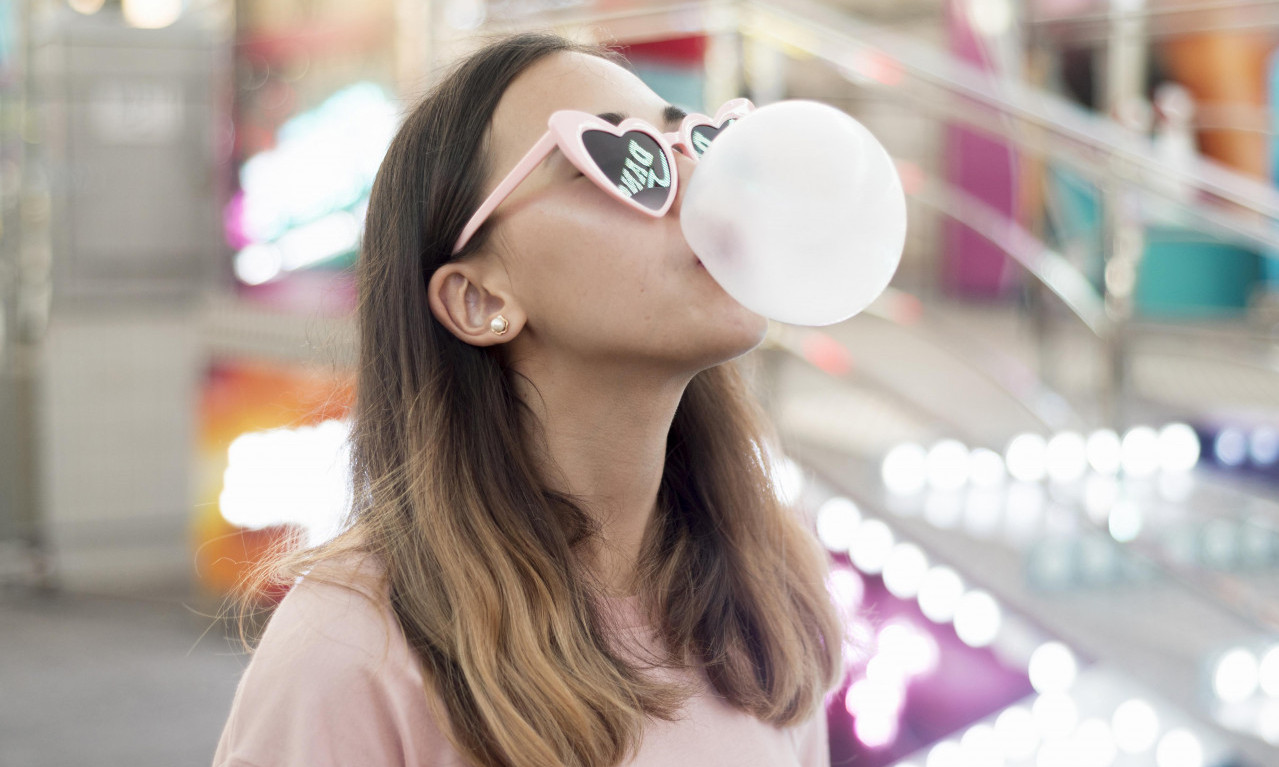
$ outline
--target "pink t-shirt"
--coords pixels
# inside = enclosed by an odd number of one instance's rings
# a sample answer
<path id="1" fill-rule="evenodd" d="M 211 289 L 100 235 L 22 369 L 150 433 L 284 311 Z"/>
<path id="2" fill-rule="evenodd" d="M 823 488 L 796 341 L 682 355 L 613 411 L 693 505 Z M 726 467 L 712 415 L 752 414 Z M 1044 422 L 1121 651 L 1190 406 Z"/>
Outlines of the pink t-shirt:
<path id="1" fill-rule="evenodd" d="M 467 764 L 449 743 L 428 706 L 421 664 L 407 643 L 389 605 L 385 589 L 376 560 L 364 556 L 353 568 L 364 593 L 375 595 L 377 605 L 344 587 L 305 578 L 289 592 L 276 610 L 240 682 L 214 758 L 214 767 L 441 767 Z M 825 714 L 821 713 L 796 728 L 778 728 L 728 705 L 717 695 L 702 672 L 696 671 L 700 691 L 688 700 L 679 722 L 651 721 L 639 751 L 626 767 L 669 767 L 676 765 L 751 767 L 830 767 Z M 619 621 L 624 630 L 648 635 L 632 601 L 620 599 L 612 607 L 636 618 Z"/>

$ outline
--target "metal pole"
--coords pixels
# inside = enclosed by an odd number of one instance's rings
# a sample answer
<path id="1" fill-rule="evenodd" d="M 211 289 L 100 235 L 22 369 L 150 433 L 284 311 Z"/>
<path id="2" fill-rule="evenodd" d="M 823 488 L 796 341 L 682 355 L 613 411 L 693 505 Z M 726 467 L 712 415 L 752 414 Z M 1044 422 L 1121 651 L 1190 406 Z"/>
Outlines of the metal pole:
<path id="1" fill-rule="evenodd" d="M 1128 206 L 1130 194 L 1128 180 L 1120 164 L 1112 163 L 1112 171 L 1102 183 L 1102 252 L 1104 268 L 1103 295 L 1110 324 L 1104 337 L 1106 377 L 1102 384 L 1102 412 L 1107 425 L 1118 430 L 1126 426 L 1129 377 L 1129 324 L 1132 313 L 1132 296 L 1143 247 L 1143 231 Z M 1144 0 L 1111 0 L 1109 36 L 1104 69 L 1105 107 L 1112 118 L 1131 130 L 1144 131 L 1149 114 L 1144 95 L 1146 45 L 1145 16 L 1133 13 L 1144 5 Z"/>

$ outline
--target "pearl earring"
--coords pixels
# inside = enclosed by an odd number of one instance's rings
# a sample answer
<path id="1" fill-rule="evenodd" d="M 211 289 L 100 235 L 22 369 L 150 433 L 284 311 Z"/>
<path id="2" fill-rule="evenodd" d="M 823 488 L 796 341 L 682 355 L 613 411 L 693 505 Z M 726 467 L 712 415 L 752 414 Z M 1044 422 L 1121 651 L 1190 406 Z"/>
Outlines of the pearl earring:
<path id="1" fill-rule="evenodd" d="M 490 323 L 490 328 L 493 333 L 500 336 L 508 332 L 509 328 L 509 322 L 503 315 L 497 315 Z"/>

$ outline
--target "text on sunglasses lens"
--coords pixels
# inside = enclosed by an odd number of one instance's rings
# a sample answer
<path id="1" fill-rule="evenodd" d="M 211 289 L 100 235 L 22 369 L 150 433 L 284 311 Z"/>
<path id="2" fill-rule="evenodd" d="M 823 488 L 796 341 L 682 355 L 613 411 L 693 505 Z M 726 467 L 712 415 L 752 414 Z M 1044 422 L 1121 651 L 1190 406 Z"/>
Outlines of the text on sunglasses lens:
<path id="1" fill-rule="evenodd" d="M 653 210 L 661 209 L 670 193 L 671 179 L 670 169 L 664 150 L 652 137 L 640 132 L 632 131 L 620 136 L 603 131 L 589 130 L 582 134 L 583 144 L 591 158 L 610 182 L 614 184 L 623 196 Z"/>

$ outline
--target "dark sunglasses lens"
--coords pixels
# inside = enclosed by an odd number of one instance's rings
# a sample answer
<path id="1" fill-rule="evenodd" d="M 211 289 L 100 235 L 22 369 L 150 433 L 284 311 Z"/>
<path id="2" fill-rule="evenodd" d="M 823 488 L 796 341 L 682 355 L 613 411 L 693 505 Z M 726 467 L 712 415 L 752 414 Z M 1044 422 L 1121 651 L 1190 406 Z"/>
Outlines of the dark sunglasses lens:
<path id="1" fill-rule="evenodd" d="M 620 137 L 601 130 L 586 130 L 581 137 L 587 152 L 609 181 L 625 196 L 652 210 L 661 210 L 671 193 L 672 172 L 665 154 L 655 139 L 647 134 L 635 131 L 628 132 Z"/>
<path id="2" fill-rule="evenodd" d="M 710 125 L 697 125 L 691 130 L 691 134 L 693 149 L 700 158 L 706 151 L 721 129 Z"/>
<path id="3" fill-rule="evenodd" d="M 691 131 L 693 148 L 699 158 L 703 155 L 720 132 L 734 123 L 737 118 L 729 118 L 718 127 L 704 124 L 694 126 Z"/>

